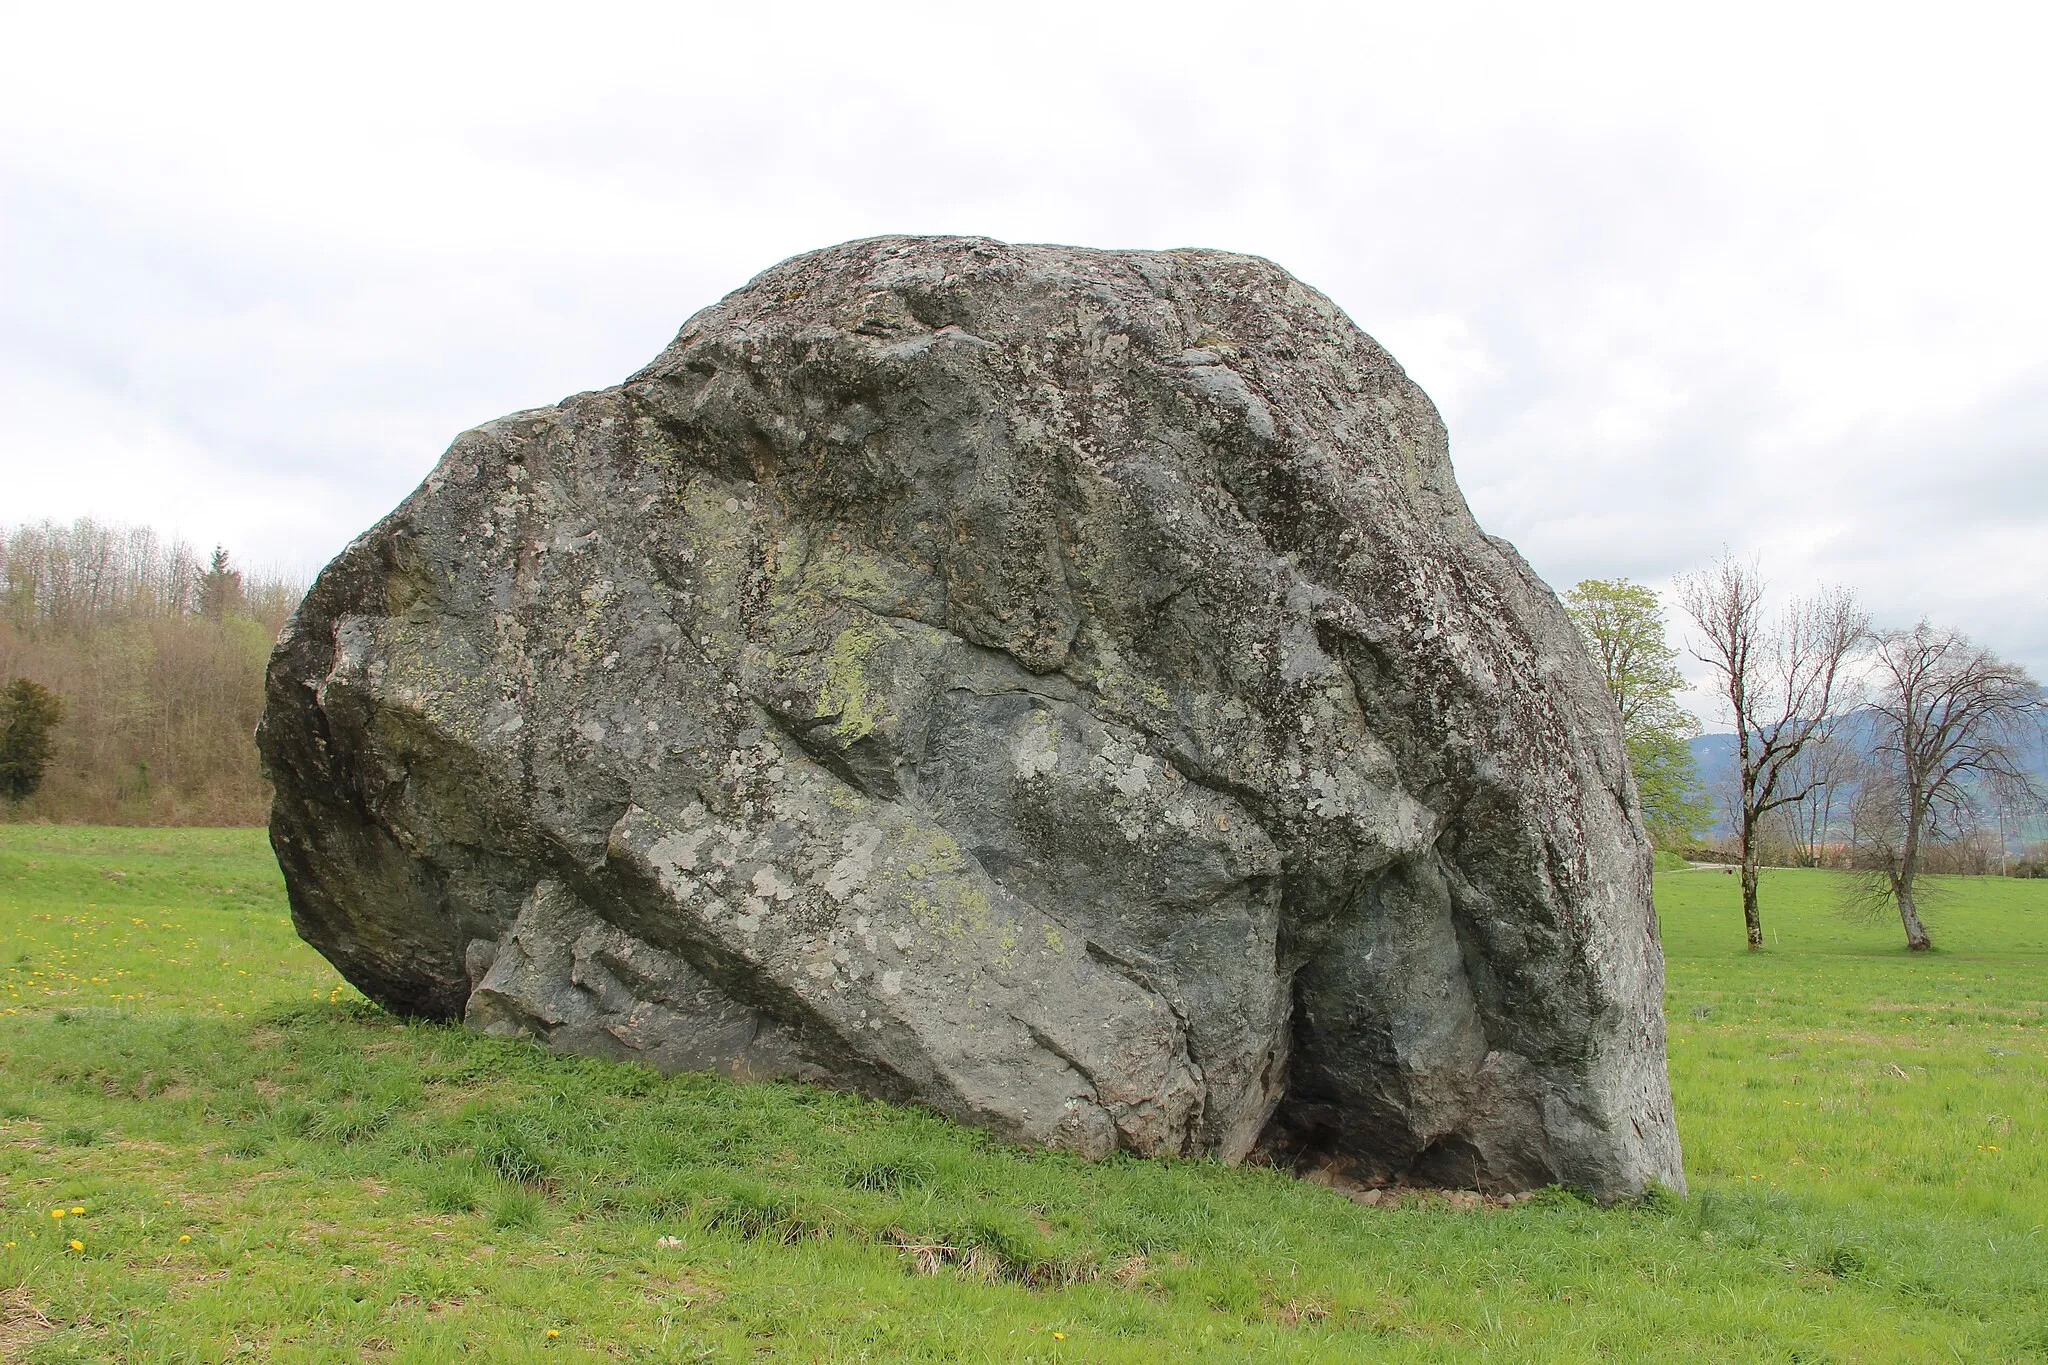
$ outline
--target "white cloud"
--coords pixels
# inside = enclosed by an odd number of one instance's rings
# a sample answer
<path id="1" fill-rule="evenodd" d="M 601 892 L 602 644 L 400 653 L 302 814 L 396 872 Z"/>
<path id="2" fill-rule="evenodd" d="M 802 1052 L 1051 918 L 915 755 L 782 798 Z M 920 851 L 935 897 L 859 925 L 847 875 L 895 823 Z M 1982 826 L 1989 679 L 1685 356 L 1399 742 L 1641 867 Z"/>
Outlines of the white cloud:
<path id="1" fill-rule="evenodd" d="M 1761 554 L 1777 583 L 1850 582 L 1886 620 L 1927 613 L 2048 670 L 2048 257 L 2037 245 L 2048 187 L 2032 170 L 2048 103 L 2034 67 L 2048 24 L 2039 7 L 1674 7 L 1042 5 L 1019 11 L 940 5 L 453 7 L 43 8 L 10 20 L 17 62 L 0 88 L 0 394 L 10 406 L 0 517 L 124 515 L 311 568 L 403 495 L 464 425 L 621 378 L 656 352 L 688 314 L 786 254 L 879 231 L 953 231 L 1109 246 L 1213 245 L 1268 254 L 1343 303 L 1440 402 L 1474 510 L 1556 583 L 1621 572 L 1658 583 L 1728 546 Z"/>

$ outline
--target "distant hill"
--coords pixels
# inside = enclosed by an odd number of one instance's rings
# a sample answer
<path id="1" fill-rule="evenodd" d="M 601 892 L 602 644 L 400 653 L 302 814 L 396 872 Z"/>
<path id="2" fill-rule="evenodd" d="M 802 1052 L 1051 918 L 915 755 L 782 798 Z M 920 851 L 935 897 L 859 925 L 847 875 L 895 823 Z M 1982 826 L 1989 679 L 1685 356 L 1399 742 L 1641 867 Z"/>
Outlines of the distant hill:
<path id="1" fill-rule="evenodd" d="M 1730 836 L 1735 832 L 1723 814 L 1722 794 L 1733 790 L 1736 780 L 1736 735 L 1731 732 L 1702 734 L 1691 740 L 1689 745 L 1699 781 L 1716 803 L 1717 822 L 1710 833 L 1718 837 Z M 1841 741 L 1854 745 L 1860 756 L 1868 756 L 1875 742 L 1877 723 L 1874 713 L 1865 708 L 1851 713 L 1836 730 Z M 2044 789 L 2048 791 L 2048 750 L 2037 747 L 2027 765 Z M 2032 839 L 2048 835 L 2048 828 L 2039 818 L 2025 837 Z"/>

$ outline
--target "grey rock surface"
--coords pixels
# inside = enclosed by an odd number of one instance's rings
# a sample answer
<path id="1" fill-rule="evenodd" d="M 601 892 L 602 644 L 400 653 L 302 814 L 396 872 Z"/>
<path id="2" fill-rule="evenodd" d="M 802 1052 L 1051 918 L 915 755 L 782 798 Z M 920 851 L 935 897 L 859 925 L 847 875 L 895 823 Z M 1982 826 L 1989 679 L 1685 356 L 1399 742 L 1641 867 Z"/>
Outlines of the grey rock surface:
<path id="1" fill-rule="evenodd" d="M 1110 252 L 952 238 L 874 238 L 790 259 L 691 320 L 655 362 L 622 384 L 463 433 L 421 488 L 323 571 L 274 653 L 260 743 L 277 795 L 271 828 L 301 934 L 388 1008 L 657 1066 L 812 1079 L 931 1106 L 1012 1139 L 1079 1151 L 1263 1156 L 1344 1179 L 1516 1190 L 1558 1180 L 1610 1197 L 1683 1181 L 1666 1075 L 1649 856 L 1611 702 L 1559 604 L 1508 544 L 1481 533 L 1454 482 L 1443 424 L 1426 395 L 1328 300 L 1264 260 L 1211 251 Z"/>

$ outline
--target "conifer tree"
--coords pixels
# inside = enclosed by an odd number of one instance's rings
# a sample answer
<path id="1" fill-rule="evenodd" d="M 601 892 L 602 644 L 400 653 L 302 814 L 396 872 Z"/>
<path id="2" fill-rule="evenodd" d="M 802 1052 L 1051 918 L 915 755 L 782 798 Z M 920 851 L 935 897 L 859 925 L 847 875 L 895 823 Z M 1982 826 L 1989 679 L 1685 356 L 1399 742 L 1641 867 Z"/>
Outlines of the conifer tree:
<path id="1" fill-rule="evenodd" d="M 16 679 L 0 692 L 0 795 L 17 802 L 33 795 L 40 786 L 53 752 L 52 733 L 63 718 L 63 702 L 54 692 L 25 677 Z"/>

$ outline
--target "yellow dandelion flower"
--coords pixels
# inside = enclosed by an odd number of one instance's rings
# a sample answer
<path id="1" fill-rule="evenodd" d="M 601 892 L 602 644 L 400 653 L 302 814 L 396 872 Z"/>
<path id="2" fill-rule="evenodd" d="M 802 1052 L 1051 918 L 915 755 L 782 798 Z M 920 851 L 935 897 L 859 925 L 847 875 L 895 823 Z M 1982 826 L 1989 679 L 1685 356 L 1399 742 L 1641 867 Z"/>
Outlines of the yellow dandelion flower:
<path id="1" fill-rule="evenodd" d="M 66 1211 L 61 1208 L 50 1209 L 50 1216 L 52 1219 L 59 1220 L 66 1216 Z"/>
<path id="2" fill-rule="evenodd" d="M 550 1328 L 545 1331 L 545 1336 L 550 1339 L 558 1338 L 561 1334 L 558 1330 Z"/>
<path id="3" fill-rule="evenodd" d="M 85 1213 L 84 1207 L 80 1206 L 74 1206 L 68 1211 L 72 1214 L 77 1215 L 81 1215 Z"/>
<path id="4" fill-rule="evenodd" d="M 191 1238 L 189 1234 L 182 1234 L 178 1240 L 182 1243 L 187 1243 L 191 1241 Z"/>
<path id="5" fill-rule="evenodd" d="M 84 1249 L 83 1243 L 79 1240 L 73 1239 L 68 1244 L 70 1249 L 77 1252 L 82 1252 Z"/>
<path id="6" fill-rule="evenodd" d="M 1063 1341 L 1065 1338 L 1065 1333 L 1054 1331 L 1052 1335 L 1054 1339 Z"/>

